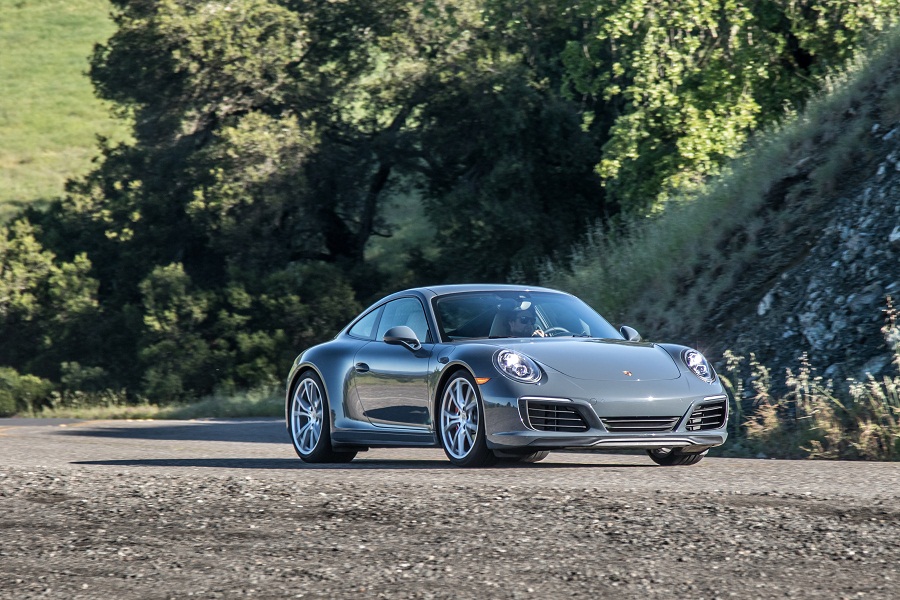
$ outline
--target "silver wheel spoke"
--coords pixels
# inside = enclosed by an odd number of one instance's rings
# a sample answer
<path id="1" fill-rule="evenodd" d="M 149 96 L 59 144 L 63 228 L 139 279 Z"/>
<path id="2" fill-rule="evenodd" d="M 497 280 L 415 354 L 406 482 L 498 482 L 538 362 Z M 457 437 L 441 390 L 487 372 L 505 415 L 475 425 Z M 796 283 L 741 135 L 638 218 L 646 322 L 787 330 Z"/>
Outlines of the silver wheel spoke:
<path id="1" fill-rule="evenodd" d="M 455 406 L 459 412 L 464 412 L 464 406 L 460 399 L 461 394 L 461 390 L 460 390 L 462 382 L 457 380 L 452 393 L 452 401 Z"/>
<path id="2" fill-rule="evenodd" d="M 465 438 L 463 434 L 464 430 L 460 428 L 456 433 L 456 448 L 458 456 L 465 456 L 465 450 L 464 446 Z"/>
<path id="3" fill-rule="evenodd" d="M 444 420 L 446 424 L 451 425 L 458 425 L 462 424 L 463 420 L 461 415 L 455 414 L 449 414 L 444 416 Z"/>

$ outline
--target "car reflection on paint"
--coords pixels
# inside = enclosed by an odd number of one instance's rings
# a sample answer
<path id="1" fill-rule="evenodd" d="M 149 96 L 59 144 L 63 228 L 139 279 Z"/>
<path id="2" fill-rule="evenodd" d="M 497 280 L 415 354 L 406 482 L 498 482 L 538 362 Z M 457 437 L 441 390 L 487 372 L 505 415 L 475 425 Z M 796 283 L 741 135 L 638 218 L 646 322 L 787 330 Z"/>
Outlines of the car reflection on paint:
<path id="1" fill-rule="evenodd" d="M 305 350 L 295 361 L 287 380 L 286 423 L 295 450 L 302 460 L 311 463 L 346 462 L 370 447 L 442 447 L 451 463 L 465 467 L 487 466 L 499 461 L 537 462 L 554 450 L 645 449 L 653 461 L 663 466 L 697 464 L 710 448 L 726 442 L 728 398 L 718 376 L 700 352 L 684 346 L 646 342 L 629 326 L 618 330 L 575 296 L 544 288 L 472 284 L 410 289 L 387 296 L 364 311 L 332 340 Z"/>

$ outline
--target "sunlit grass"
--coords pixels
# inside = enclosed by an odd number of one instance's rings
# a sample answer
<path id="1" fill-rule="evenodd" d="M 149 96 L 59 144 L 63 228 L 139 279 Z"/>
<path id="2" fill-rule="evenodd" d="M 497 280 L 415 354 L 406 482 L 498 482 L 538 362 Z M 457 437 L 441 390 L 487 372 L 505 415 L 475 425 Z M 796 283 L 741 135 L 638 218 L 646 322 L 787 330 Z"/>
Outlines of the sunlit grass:
<path id="1" fill-rule="evenodd" d="M 18 208 L 38 200 L 51 199 L 62 195 L 66 179 L 87 172 L 92 158 L 97 155 L 97 134 L 119 141 L 127 136 L 125 125 L 111 116 L 109 107 L 94 97 L 92 87 L 86 73 L 89 67 L 88 58 L 95 43 L 104 41 L 114 32 L 114 25 L 109 18 L 110 4 L 105 0 L 1 0 L 0 5 L 0 79 L 3 83 L 3 92 L 0 96 L 0 223 Z"/>
<path id="2" fill-rule="evenodd" d="M 276 386 L 229 394 L 216 394 L 193 403 L 160 405 L 145 401 L 137 403 L 125 401 L 124 395 L 108 392 L 96 394 L 72 393 L 54 398 L 50 407 L 44 407 L 37 413 L 21 413 L 16 416 L 23 417 L 86 419 L 90 420 L 141 419 L 168 419 L 183 420 L 209 418 L 284 417 L 284 398 L 282 390 Z"/>

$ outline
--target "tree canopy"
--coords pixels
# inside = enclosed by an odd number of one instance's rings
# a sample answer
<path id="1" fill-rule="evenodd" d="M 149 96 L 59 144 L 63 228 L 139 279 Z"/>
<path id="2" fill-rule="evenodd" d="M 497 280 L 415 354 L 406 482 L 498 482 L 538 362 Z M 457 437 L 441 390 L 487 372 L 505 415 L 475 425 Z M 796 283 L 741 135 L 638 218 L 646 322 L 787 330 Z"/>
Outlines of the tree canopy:
<path id="1" fill-rule="evenodd" d="M 92 55 L 90 75 L 97 91 L 133 123 L 133 141 L 102 145 L 102 156 L 89 176 L 69 182 L 67 195 L 46 212 L 31 211 L 0 231 L 0 328 L 4 341 L 0 362 L 24 373 L 84 387 L 104 384 L 162 401 L 280 379 L 295 352 L 332 334 L 373 297 L 404 284 L 534 277 L 543 259 L 565 257 L 573 243 L 600 218 L 658 210 L 674 189 L 699 182 L 736 154 L 756 127 L 779 119 L 786 106 L 801 106 L 823 75 L 849 58 L 868 32 L 885 28 L 900 14 L 897 0 L 769 0 L 640 0 L 423 0 L 113 0 L 117 32 Z M 388 270 L 369 254 L 382 238 L 403 232 L 408 223 L 387 219 L 389 203 L 421 207 L 433 235 L 402 255 L 403 270 Z"/>

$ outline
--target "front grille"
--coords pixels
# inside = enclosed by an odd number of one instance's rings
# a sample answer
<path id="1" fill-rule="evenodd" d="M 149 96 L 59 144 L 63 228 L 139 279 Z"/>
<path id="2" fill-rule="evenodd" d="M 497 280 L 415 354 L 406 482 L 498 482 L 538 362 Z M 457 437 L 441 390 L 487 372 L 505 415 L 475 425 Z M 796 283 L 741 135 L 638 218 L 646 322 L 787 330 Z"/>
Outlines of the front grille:
<path id="1" fill-rule="evenodd" d="M 600 419 L 605 428 L 610 432 L 635 433 L 662 433 L 672 431 L 680 417 L 605 417 Z"/>
<path id="2" fill-rule="evenodd" d="M 544 431 L 579 432 L 586 432 L 589 428 L 584 418 L 573 406 L 568 405 L 527 400 L 527 415 L 530 427 L 537 430 Z"/>
<path id="3" fill-rule="evenodd" d="M 688 420 L 686 427 L 687 431 L 696 431 L 716 429 L 720 428 L 724 426 L 727 413 L 727 400 L 722 400 L 698 405 L 691 414 Z"/>

